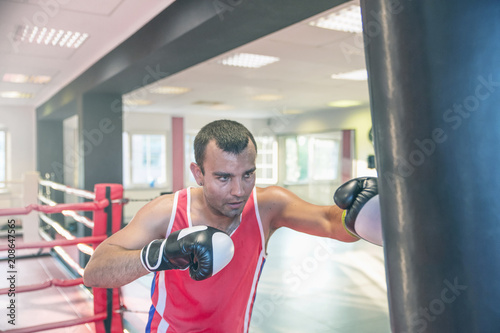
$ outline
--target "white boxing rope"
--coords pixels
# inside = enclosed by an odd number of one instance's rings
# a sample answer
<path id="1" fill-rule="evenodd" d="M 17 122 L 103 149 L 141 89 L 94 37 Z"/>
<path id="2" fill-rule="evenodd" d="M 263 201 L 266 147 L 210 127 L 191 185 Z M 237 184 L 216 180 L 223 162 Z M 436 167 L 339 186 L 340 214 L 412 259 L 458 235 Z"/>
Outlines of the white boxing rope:
<path id="1" fill-rule="evenodd" d="M 48 180 L 44 180 L 40 179 L 39 181 L 40 185 L 45 186 L 47 186 L 60 191 L 70 194 L 72 194 L 86 198 L 86 199 L 95 200 L 95 193 L 85 190 L 77 189 L 61 184 L 53 182 Z"/>
<path id="2" fill-rule="evenodd" d="M 40 218 L 46 223 L 52 227 L 55 231 L 66 239 L 68 240 L 72 240 L 76 238 L 75 236 L 74 236 L 57 222 L 53 220 L 43 213 L 39 213 Z M 82 252 L 89 255 L 92 255 L 94 251 L 93 248 L 85 244 L 77 244 L 77 248 Z"/>
<path id="3" fill-rule="evenodd" d="M 64 210 L 61 212 L 64 216 L 68 216 L 71 217 L 76 221 L 83 224 L 91 229 L 95 228 L 94 227 L 94 222 L 88 218 L 82 215 L 76 213 L 75 211 L 71 210 Z M 52 206 L 56 206 L 57 204 L 56 202 L 41 195 L 38 195 L 38 200 L 43 203 Z"/>
<path id="4" fill-rule="evenodd" d="M 53 248 L 69 266 L 73 268 L 81 276 L 83 276 L 84 270 L 79 264 L 74 261 L 64 249 L 60 246 L 55 246 Z M 47 241 L 52 241 L 52 238 L 46 233 L 42 230 L 40 230 L 40 235 L 43 236 L 41 237 Z"/>

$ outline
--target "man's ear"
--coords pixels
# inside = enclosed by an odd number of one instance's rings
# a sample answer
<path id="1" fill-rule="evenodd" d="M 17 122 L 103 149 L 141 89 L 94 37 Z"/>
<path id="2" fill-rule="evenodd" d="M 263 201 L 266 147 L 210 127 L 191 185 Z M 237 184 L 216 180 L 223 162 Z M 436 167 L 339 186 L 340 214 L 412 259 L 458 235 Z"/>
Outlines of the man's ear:
<path id="1" fill-rule="evenodd" d="M 190 165 L 190 169 L 198 185 L 202 185 L 203 183 L 203 179 L 204 177 L 200 167 L 195 163 L 193 161 Z"/>

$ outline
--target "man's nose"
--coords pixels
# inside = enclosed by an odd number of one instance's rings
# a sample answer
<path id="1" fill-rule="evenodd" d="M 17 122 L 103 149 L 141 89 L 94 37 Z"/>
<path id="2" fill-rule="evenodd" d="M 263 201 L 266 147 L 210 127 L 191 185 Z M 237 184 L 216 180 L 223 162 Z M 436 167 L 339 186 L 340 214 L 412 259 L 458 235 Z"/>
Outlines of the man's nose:
<path id="1" fill-rule="evenodd" d="M 237 196 L 239 197 L 244 195 L 244 185 L 242 181 L 240 180 L 235 178 L 232 183 L 231 193 L 233 196 Z"/>

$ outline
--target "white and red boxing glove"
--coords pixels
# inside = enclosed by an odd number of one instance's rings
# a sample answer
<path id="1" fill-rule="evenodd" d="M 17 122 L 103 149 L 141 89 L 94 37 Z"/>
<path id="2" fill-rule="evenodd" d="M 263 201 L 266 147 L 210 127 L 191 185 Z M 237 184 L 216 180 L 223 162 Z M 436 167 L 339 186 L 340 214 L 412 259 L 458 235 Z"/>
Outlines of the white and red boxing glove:
<path id="1" fill-rule="evenodd" d="M 382 246 L 383 244 L 380 210 L 377 179 L 373 177 L 363 177 L 350 180 L 339 187 L 334 194 L 334 200 L 337 205 L 344 210 L 342 217 L 342 222 L 347 231 L 354 236 L 368 241 L 374 244 Z"/>
<path id="2" fill-rule="evenodd" d="M 196 226 L 190 228 L 182 229 L 172 233 L 165 239 L 160 239 L 152 241 L 141 250 L 141 260 L 144 267 L 151 272 L 156 271 L 176 269 L 185 269 L 189 268 L 189 272 L 192 279 L 199 281 L 210 277 L 214 275 L 224 268 L 231 260 L 234 254 L 234 245 L 230 237 L 225 233 L 215 228 L 207 226 Z"/>

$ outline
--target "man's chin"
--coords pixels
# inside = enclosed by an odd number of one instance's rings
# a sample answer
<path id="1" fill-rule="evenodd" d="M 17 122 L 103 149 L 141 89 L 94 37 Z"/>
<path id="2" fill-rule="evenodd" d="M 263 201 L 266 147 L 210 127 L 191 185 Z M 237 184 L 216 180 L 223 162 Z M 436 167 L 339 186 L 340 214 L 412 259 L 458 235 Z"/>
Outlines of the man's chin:
<path id="1" fill-rule="evenodd" d="M 232 210 L 228 211 L 224 214 L 226 217 L 233 218 L 237 216 L 241 215 L 241 214 L 243 210 L 244 209 L 239 209 L 237 210 Z"/>
<path id="2" fill-rule="evenodd" d="M 240 215 L 241 215 L 242 211 L 243 213 L 244 206 L 243 204 L 241 207 L 235 208 L 233 209 L 229 208 L 224 211 L 223 215 L 230 218 L 233 218 Z"/>

